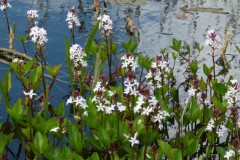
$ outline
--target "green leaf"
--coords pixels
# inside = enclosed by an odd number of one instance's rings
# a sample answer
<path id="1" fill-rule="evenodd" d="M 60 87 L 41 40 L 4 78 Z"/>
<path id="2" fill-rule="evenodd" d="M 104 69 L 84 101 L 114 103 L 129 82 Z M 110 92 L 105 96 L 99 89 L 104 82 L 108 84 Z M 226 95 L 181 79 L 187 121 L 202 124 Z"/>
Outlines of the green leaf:
<path id="1" fill-rule="evenodd" d="M 224 158 L 226 151 L 224 148 L 220 147 L 216 147 L 217 153 L 220 154 L 221 158 Z"/>
<path id="2" fill-rule="evenodd" d="M 203 66 L 203 70 L 205 75 L 208 76 L 210 75 L 213 70 L 213 67 L 208 68 L 206 64 L 204 62 Z"/>
<path id="3" fill-rule="evenodd" d="M 201 115 L 201 111 L 198 104 L 197 105 L 197 101 L 196 98 L 192 97 L 191 100 L 191 102 L 189 106 L 189 110 L 190 114 L 189 117 L 191 122 L 194 122 L 198 120 L 198 119 Z"/>
<path id="4" fill-rule="evenodd" d="M 240 53 L 240 49 L 237 45 L 236 48 L 239 53 Z"/>
<path id="5" fill-rule="evenodd" d="M 41 115 L 41 113 L 38 113 L 32 120 L 32 124 L 35 129 L 43 134 L 46 134 L 47 132 L 47 124 L 45 120 Z"/>
<path id="6" fill-rule="evenodd" d="M 138 44 L 131 38 L 127 43 L 122 42 L 122 46 L 123 46 L 127 53 L 129 53 L 133 54 L 134 50 L 137 48 Z"/>
<path id="7" fill-rule="evenodd" d="M 198 69 L 198 61 L 196 60 L 194 61 L 190 64 L 191 73 L 192 72 L 193 74 L 197 74 L 196 73 Z"/>
<path id="8" fill-rule="evenodd" d="M 66 103 L 62 102 L 61 102 L 58 107 L 59 108 L 53 108 L 54 113 L 58 116 L 63 117 L 65 115 L 66 111 L 64 104 Z"/>
<path id="9" fill-rule="evenodd" d="M 172 46 L 170 46 L 171 48 L 179 53 L 180 53 L 181 46 L 181 42 L 183 41 L 179 40 L 178 40 L 174 38 L 173 37 Z"/>
<path id="10" fill-rule="evenodd" d="M 218 108 L 221 112 L 223 112 L 227 109 L 226 108 L 225 109 L 223 105 L 216 97 L 212 97 L 212 101 L 214 105 L 214 107 Z"/>
<path id="11" fill-rule="evenodd" d="M 189 55 L 190 53 L 190 45 L 188 44 L 186 44 L 186 48 Z"/>
<path id="12" fill-rule="evenodd" d="M 5 90 L 7 94 L 10 90 L 12 86 L 11 79 L 11 72 L 9 71 L 7 72 L 6 73 L 2 82 L 2 86 L 4 90 L 4 92 Z"/>
<path id="13" fill-rule="evenodd" d="M 172 56 L 175 61 L 178 57 L 178 54 L 177 54 L 173 52 L 172 51 Z"/>
<path id="14" fill-rule="evenodd" d="M 99 153 L 94 152 L 91 157 L 91 160 L 100 160 L 100 158 L 98 154 Z"/>
<path id="15" fill-rule="evenodd" d="M 163 151 L 167 156 L 169 158 L 173 156 L 174 155 L 169 154 L 170 149 L 171 151 L 171 146 L 166 142 L 158 140 L 158 142 L 160 146 Z"/>
<path id="16" fill-rule="evenodd" d="M 196 45 L 196 47 L 199 53 L 200 52 L 201 52 L 203 48 L 203 45 L 202 48 L 198 42 Z"/>
<path id="17" fill-rule="evenodd" d="M 79 153 L 81 153 L 83 148 L 83 142 L 82 137 L 79 130 L 74 126 L 72 125 L 71 124 L 68 128 L 68 135 L 69 135 L 67 139 L 66 137 L 67 142 L 71 145 L 73 149 Z"/>
<path id="18" fill-rule="evenodd" d="M 102 141 L 105 146 L 105 147 L 109 148 L 110 144 L 110 139 L 109 132 L 105 129 L 107 128 L 101 127 L 103 128 L 100 128 L 98 135 L 100 140 Z"/>
<path id="19" fill-rule="evenodd" d="M 225 94 L 228 90 L 227 86 L 225 84 L 221 83 L 214 83 L 213 86 L 214 91 L 218 94 L 223 95 L 221 96 L 225 95 Z"/>
<path id="20" fill-rule="evenodd" d="M 73 79 L 72 66 L 70 58 L 70 46 L 68 38 L 66 36 L 65 40 L 66 52 L 66 59 L 68 66 L 69 75 L 70 81 L 71 91 L 73 91 Z"/>
<path id="21" fill-rule="evenodd" d="M 101 65 L 101 60 L 102 62 L 101 58 L 101 54 L 102 53 L 98 52 L 96 54 L 96 59 L 95 63 L 94 70 L 93 82 L 92 87 L 95 87 L 96 84 L 98 80 L 101 73 L 101 70 L 99 69 Z M 92 89 L 93 92 L 93 88 Z"/>
<path id="22" fill-rule="evenodd" d="M 43 154 L 43 152 L 47 149 L 48 145 L 48 138 L 44 135 L 43 135 L 39 132 L 38 131 L 35 135 L 34 139 L 33 143 L 34 142 L 32 146 L 33 147 L 33 151 L 34 151 L 39 154 Z"/>
<path id="23" fill-rule="evenodd" d="M 1 84 L 0 82 L 0 88 L 3 98 L 4 101 L 7 108 L 10 108 L 10 102 L 9 101 L 7 92 L 5 91 L 8 91 L 4 88 L 7 88 L 2 85 L 4 85 L 3 81 Z"/>
<path id="24" fill-rule="evenodd" d="M 200 89 L 203 91 L 205 91 L 207 86 L 206 82 L 203 80 L 203 77 L 201 77 L 200 81 L 199 85 L 200 83 Z"/>
<path id="25" fill-rule="evenodd" d="M 88 54 L 89 54 L 90 50 L 92 46 L 93 41 L 96 33 L 99 27 L 99 22 L 97 21 L 92 30 L 86 44 L 85 49 L 85 53 Z"/>
<path id="26" fill-rule="evenodd" d="M 30 70 L 30 68 L 31 70 L 36 61 L 36 59 L 31 59 L 33 60 L 29 60 L 24 66 L 24 75 L 28 73 Z"/>
<path id="27" fill-rule="evenodd" d="M 46 70 L 54 77 L 56 77 L 58 73 L 60 68 L 61 68 L 61 64 L 57 65 L 55 65 L 51 67 L 49 66 L 45 66 Z"/>
<path id="28" fill-rule="evenodd" d="M 44 152 L 44 156 L 48 159 L 55 159 L 56 160 L 59 155 L 61 154 L 61 152 L 59 148 L 55 146 L 53 146 L 53 147 L 48 149 L 48 150 Z"/>
<path id="29" fill-rule="evenodd" d="M 33 72 L 31 72 L 29 77 L 29 81 L 32 82 L 32 88 L 33 90 L 37 90 L 39 87 L 42 81 L 42 68 L 40 65 L 38 66 L 31 71 Z"/>
<path id="30" fill-rule="evenodd" d="M 177 149 L 177 150 L 173 157 L 173 160 L 183 160 L 182 151 L 181 149 Z"/>
<path id="31" fill-rule="evenodd" d="M 2 155 L 3 152 L 6 146 L 8 146 L 8 145 L 12 140 L 14 134 L 12 133 L 11 133 L 7 135 L 6 135 L 1 132 L 0 133 L 0 154 Z"/>
<path id="32" fill-rule="evenodd" d="M 7 108 L 7 111 L 8 113 L 14 121 L 19 122 L 22 120 L 23 116 L 23 107 L 21 103 L 21 99 L 18 99 L 16 103 L 14 104 L 13 108 Z"/>

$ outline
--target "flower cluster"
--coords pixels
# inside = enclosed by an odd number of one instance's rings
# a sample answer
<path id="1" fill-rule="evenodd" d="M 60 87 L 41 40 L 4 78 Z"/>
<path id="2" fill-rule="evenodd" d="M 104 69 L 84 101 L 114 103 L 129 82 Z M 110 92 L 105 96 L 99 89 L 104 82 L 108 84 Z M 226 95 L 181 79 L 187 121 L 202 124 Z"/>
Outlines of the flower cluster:
<path id="1" fill-rule="evenodd" d="M 105 30 L 106 35 L 110 35 L 112 32 L 113 27 L 113 23 L 112 20 L 111 20 L 109 15 L 105 15 L 105 14 L 100 16 L 96 19 L 100 22 L 99 24 L 99 28 L 103 28 L 104 32 Z"/>
<path id="2" fill-rule="evenodd" d="M 233 156 L 235 155 L 235 152 L 233 150 L 229 150 L 229 152 L 228 150 L 224 156 L 224 158 L 226 158 L 228 160 Z"/>
<path id="3" fill-rule="evenodd" d="M 27 13 L 27 17 L 29 22 L 35 25 L 39 24 L 38 23 L 36 20 L 36 18 L 38 18 L 39 17 L 38 12 L 37 10 L 28 10 Z"/>
<path id="4" fill-rule="evenodd" d="M 18 63 L 17 64 L 25 62 L 21 59 L 15 58 L 11 61 L 14 63 Z"/>
<path id="5" fill-rule="evenodd" d="M 130 70 L 135 71 L 135 70 L 137 67 L 137 63 L 134 58 L 135 57 L 130 54 L 129 53 L 125 54 L 125 55 L 121 57 L 122 63 L 122 68 L 124 68 Z"/>
<path id="6" fill-rule="evenodd" d="M 238 82 L 236 81 L 238 80 L 233 79 L 235 80 L 231 80 L 231 83 L 232 85 L 228 87 L 228 90 L 225 96 L 226 100 L 227 98 L 228 103 L 228 107 L 231 107 L 232 105 L 236 105 L 236 103 L 240 101 L 240 87 Z"/>
<path id="7" fill-rule="evenodd" d="M 101 111 L 107 114 L 111 114 L 115 111 L 118 110 L 120 112 L 124 112 L 126 110 L 126 106 L 121 103 L 122 102 L 118 102 L 115 100 L 113 100 L 113 98 L 115 94 L 113 91 L 108 90 L 107 91 L 103 85 L 103 83 L 100 79 L 95 86 L 93 90 L 96 94 L 93 98 L 92 101 L 96 104 L 97 110 L 97 111 Z"/>
<path id="8" fill-rule="evenodd" d="M 223 125 L 221 125 L 218 127 L 218 131 L 216 132 L 218 135 L 218 137 L 223 137 L 223 136 L 226 131 L 228 131 L 226 127 Z"/>
<path id="9" fill-rule="evenodd" d="M 70 48 L 70 58 L 73 62 L 75 67 L 76 67 L 80 65 L 81 67 L 85 67 L 87 66 L 87 62 L 85 58 L 86 56 L 86 55 L 83 49 L 80 45 L 77 44 L 73 44 Z"/>
<path id="10" fill-rule="evenodd" d="M 72 9 L 69 10 L 67 16 L 66 20 L 68 23 L 68 27 L 69 29 L 73 29 L 74 27 L 75 26 L 79 26 L 77 27 L 81 26 L 80 23 L 80 22 L 77 16 L 76 11 L 73 6 Z"/>
<path id="11" fill-rule="evenodd" d="M 75 105 L 84 109 L 88 108 L 88 106 L 85 99 L 79 95 L 77 96 L 70 96 L 67 100 L 66 104 L 68 105 L 69 104 L 75 104 Z"/>
<path id="12" fill-rule="evenodd" d="M 125 87 L 124 94 L 136 96 L 138 95 L 138 90 L 137 90 L 139 83 L 136 79 L 128 77 L 124 79 L 124 85 Z"/>
<path id="13" fill-rule="evenodd" d="M 166 84 L 167 82 L 166 76 L 170 71 L 169 63 L 163 59 L 164 58 L 160 55 L 157 55 L 155 59 L 156 60 L 151 63 L 151 68 L 148 72 L 148 74 L 144 77 L 148 80 L 148 84 L 151 88 L 153 90 L 157 88 L 161 88 L 162 86 L 162 84 Z"/>
<path id="14" fill-rule="evenodd" d="M 9 5 L 11 4 L 6 1 L 8 0 L 2 0 L 1 3 L 0 10 L 2 11 L 8 9 L 6 8 L 11 8 L 13 6 Z"/>
<path id="15" fill-rule="evenodd" d="M 96 94 L 92 100 L 96 105 L 97 109 L 97 111 L 107 112 L 105 113 L 110 114 L 114 111 L 114 105 L 111 105 L 110 101 L 107 98 L 105 93 L 106 91 L 105 87 L 103 86 L 103 82 L 99 81 L 98 81 L 93 90 Z"/>
<path id="16" fill-rule="evenodd" d="M 209 121 L 207 126 L 205 130 L 208 131 L 213 131 L 211 130 L 215 127 L 214 124 L 215 123 L 213 119 L 211 117 L 210 121 Z"/>
<path id="17" fill-rule="evenodd" d="M 40 28 L 37 26 L 33 26 L 35 27 L 32 27 L 29 35 L 30 35 L 31 38 L 32 36 L 32 41 L 37 44 L 41 46 L 45 46 L 43 45 L 48 41 L 47 37 L 47 33 L 45 29 L 44 28 Z"/>
<path id="18" fill-rule="evenodd" d="M 220 47 L 221 43 L 221 39 L 217 31 L 215 30 L 211 30 L 207 32 L 205 44 L 210 46 L 212 49 L 216 49 Z"/>

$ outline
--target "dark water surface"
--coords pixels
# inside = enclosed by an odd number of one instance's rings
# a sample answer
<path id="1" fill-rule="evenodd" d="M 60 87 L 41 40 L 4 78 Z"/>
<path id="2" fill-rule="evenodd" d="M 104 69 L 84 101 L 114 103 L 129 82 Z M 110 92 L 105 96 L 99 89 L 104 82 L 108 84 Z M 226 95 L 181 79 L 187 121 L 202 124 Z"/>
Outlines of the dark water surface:
<path id="1" fill-rule="evenodd" d="M 126 14 L 130 14 L 140 32 L 140 42 L 137 51 L 150 56 L 154 56 L 159 53 L 162 48 L 169 47 L 174 37 L 185 41 L 193 47 L 198 41 L 203 47 L 206 33 L 210 29 L 216 29 L 224 40 L 224 37 L 226 24 L 229 23 L 229 27 L 231 35 L 230 42 L 226 52 L 234 55 L 238 54 L 235 48 L 239 43 L 240 22 L 239 20 L 240 14 L 238 9 L 240 6 L 240 0 L 231 0 L 164 0 L 107 0 L 107 11 L 113 20 L 114 26 L 114 39 L 118 45 L 118 53 L 123 55 L 124 51 L 120 46 L 121 42 L 126 41 L 130 38 L 125 29 L 125 19 Z M 8 2 L 13 6 L 7 11 L 9 16 L 10 24 L 16 23 L 15 43 L 14 48 L 23 53 L 23 49 L 16 35 L 24 35 L 28 27 L 27 16 L 26 14 L 28 10 L 35 9 L 39 11 L 39 26 L 43 27 L 47 30 L 48 38 L 49 39 L 46 45 L 46 49 L 47 61 L 49 65 L 60 64 L 66 67 L 65 56 L 65 37 L 70 35 L 65 19 L 69 9 L 73 6 L 77 9 L 77 13 L 82 25 L 76 35 L 76 43 L 84 46 L 92 26 L 93 20 L 95 15 L 92 11 L 92 6 L 93 0 L 13 0 Z M 59 104 L 63 96 L 68 94 L 68 85 L 57 81 L 54 89 L 51 94 L 54 98 L 50 100 L 50 103 Z M 0 47 L 8 47 L 8 36 L 6 23 L 3 12 L 0 12 Z M 24 95 L 18 81 L 13 81 L 13 89 L 11 93 L 13 102 Z M 201 67 L 204 62 L 211 66 L 211 58 L 207 54 L 211 50 L 205 46 L 199 58 Z M 237 57 L 231 63 L 232 70 L 231 75 L 239 76 L 239 58 Z M 26 43 L 28 55 L 33 56 L 34 54 L 33 42 L 29 41 Z M 193 10 L 188 13 L 183 12 L 181 8 L 187 4 L 189 8 L 208 8 L 208 10 Z M 3 73 L 8 70 L 8 66 L 0 64 L 1 78 L 3 77 Z M 0 122 L 5 120 L 4 115 L 5 109 L 2 107 L 0 109 Z M 63 73 L 61 73 L 59 79 L 68 80 L 68 77 Z M 220 13 L 212 12 L 212 8 L 223 9 Z M 178 65 L 180 76 L 184 69 L 183 66 Z M 4 106 L 2 99 L 0 105 Z M 172 50 L 168 48 L 167 50 L 171 52 Z M 175 78 L 181 79 L 181 76 Z M 193 54 L 196 51 L 192 50 Z M 54 96 L 60 97 L 55 98 Z"/>

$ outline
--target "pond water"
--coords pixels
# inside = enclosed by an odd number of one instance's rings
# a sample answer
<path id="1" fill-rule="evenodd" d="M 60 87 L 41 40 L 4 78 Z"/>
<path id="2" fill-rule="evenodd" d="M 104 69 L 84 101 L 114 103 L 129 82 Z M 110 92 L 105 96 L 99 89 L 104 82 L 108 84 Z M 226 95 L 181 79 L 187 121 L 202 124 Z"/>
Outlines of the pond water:
<path id="1" fill-rule="evenodd" d="M 182 0 L 184 1 L 175 0 L 107 0 L 107 11 L 113 20 L 114 26 L 114 39 L 118 45 L 118 53 L 123 55 L 124 51 L 120 46 L 121 42 L 127 41 L 131 36 L 127 35 L 125 28 L 125 15 L 129 14 L 139 29 L 140 37 L 139 45 L 137 51 L 149 56 L 154 56 L 159 53 L 161 49 L 170 46 L 173 38 L 179 39 L 185 41 L 193 47 L 198 41 L 203 47 L 205 39 L 206 32 L 211 29 L 216 29 L 224 40 L 226 23 L 229 23 L 229 29 L 231 34 L 230 41 L 227 51 L 229 54 L 238 55 L 235 46 L 239 44 L 240 20 L 239 22 L 240 12 L 238 9 L 240 6 L 240 1 L 236 0 L 232 1 L 228 0 Z M 39 19 L 39 26 L 44 27 L 47 31 L 49 41 L 46 46 L 47 60 L 48 64 L 61 64 L 66 67 L 65 56 L 65 37 L 70 35 L 65 18 L 70 7 L 75 6 L 82 25 L 76 36 L 76 43 L 83 45 L 85 44 L 90 31 L 92 27 L 92 20 L 94 16 L 92 9 L 93 0 L 23 0 L 9 1 L 13 7 L 8 10 L 10 24 L 16 23 L 16 35 L 23 36 L 28 28 L 28 24 L 26 14 L 29 9 L 34 9 L 38 10 L 40 15 Z M 0 16 L 0 47 L 8 47 L 8 35 L 4 15 L 1 11 Z M 53 93 L 59 93 L 52 96 L 58 96 L 61 98 L 68 93 L 67 85 L 59 82 L 55 85 Z M 201 67 L 203 62 L 211 65 L 210 56 L 206 55 L 210 51 L 208 47 L 204 47 L 199 58 L 201 62 L 199 66 Z M 13 102 L 18 98 L 23 96 L 22 90 L 19 86 L 18 82 L 14 81 L 13 85 L 14 91 L 12 91 L 13 95 Z M 231 74 L 238 75 L 239 61 L 238 57 L 231 62 Z M 26 42 L 28 55 L 33 56 L 33 43 L 30 41 Z M 15 36 L 15 43 L 14 48 L 22 53 L 23 51 L 21 44 Z M 0 64 L 0 68 L 3 73 L 8 70 L 8 66 Z M 186 5 L 191 12 L 186 13 L 181 9 Z M 67 77 L 64 73 L 60 75 L 63 80 L 67 80 Z M 184 69 L 179 66 L 179 76 Z M 214 12 L 213 8 L 217 9 L 221 12 Z M 56 100 L 52 102 L 58 104 L 60 100 Z M 171 52 L 172 50 L 168 48 L 166 49 Z M 1 106 L 5 106 L 2 101 Z M 192 50 L 193 54 L 196 51 Z M 1 73 L 1 78 L 4 76 Z"/>

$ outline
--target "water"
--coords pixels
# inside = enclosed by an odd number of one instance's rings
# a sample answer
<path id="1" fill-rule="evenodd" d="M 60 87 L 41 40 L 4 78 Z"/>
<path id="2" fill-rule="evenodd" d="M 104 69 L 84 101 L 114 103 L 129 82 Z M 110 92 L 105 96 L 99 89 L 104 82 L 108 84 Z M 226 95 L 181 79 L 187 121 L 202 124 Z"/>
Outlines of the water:
<path id="1" fill-rule="evenodd" d="M 154 56 L 159 53 L 161 49 L 170 46 L 173 38 L 176 38 L 185 41 L 193 47 L 198 41 L 203 47 L 206 33 L 210 29 L 216 29 L 224 40 L 225 28 L 228 22 L 231 35 L 227 52 L 234 55 L 238 54 L 234 46 L 239 44 L 239 27 L 240 23 L 239 19 L 240 15 L 239 11 L 240 1 L 238 0 L 233 1 L 223 0 L 185 0 L 181 1 L 177 0 L 139 0 L 135 1 L 129 0 L 125 0 L 117 2 L 117 0 L 108 0 L 107 7 L 108 13 L 113 20 L 114 26 L 114 39 L 118 45 L 118 54 L 124 54 L 124 50 L 120 46 L 121 42 L 127 41 L 131 36 L 127 35 L 125 28 L 125 18 L 126 14 L 130 14 L 140 32 L 140 42 L 137 51 L 149 56 Z M 8 11 L 10 24 L 17 23 L 15 35 L 24 35 L 28 27 L 26 12 L 30 9 L 34 9 L 38 10 L 40 15 L 39 22 L 39 26 L 44 27 L 47 31 L 49 40 L 46 46 L 47 61 L 49 65 L 60 64 L 66 67 L 65 56 L 65 36 L 71 37 L 67 26 L 66 20 L 67 10 L 73 6 L 77 9 L 78 16 L 81 22 L 82 26 L 76 34 L 76 42 L 84 46 L 92 26 L 92 21 L 95 15 L 92 11 L 92 6 L 93 0 L 82 0 L 77 1 L 71 0 L 66 1 L 64 0 L 15 0 L 10 2 L 12 6 Z M 68 85 L 60 82 L 57 82 L 51 94 L 54 97 L 49 101 L 54 104 L 59 104 L 59 99 L 61 100 L 63 96 L 68 94 Z M 1 11 L 0 16 L 0 41 L 1 47 L 8 47 L 7 30 L 4 15 Z M 193 11 L 189 13 L 184 13 L 181 8 L 187 4 L 189 8 L 222 8 L 224 13 L 215 13 L 203 11 Z M 17 81 L 13 81 L 12 98 L 13 102 L 17 99 L 23 96 L 22 89 Z M 199 67 L 204 63 L 211 65 L 210 56 L 206 55 L 210 50 L 205 46 L 199 57 L 200 62 Z M 238 76 L 239 60 L 237 56 L 231 63 L 232 69 L 230 74 Z M 29 40 L 26 44 L 29 56 L 33 56 L 33 43 Z M 15 44 L 14 48 L 22 53 L 23 51 L 21 44 L 15 36 Z M 184 66 L 179 66 L 179 72 L 176 78 L 181 81 L 181 76 L 184 70 Z M 3 72 L 9 69 L 7 66 L 1 64 L 0 67 Z M 60 74 L 61 80 L 68 80 L 68 77 L 64 74 Z M 167 48 L 167 51 L 172 52 L 171 48 Z M 197 50 L 192 50 L 193 55 Z M 1 100 L 1 106 L 5 104 Z M 67 72 L 63 68 L 62 72 Z M 5 110 L 3 106 L 0 110 Z M 228 60 L 232 57 L 227 56 Z M 225 14 L 226 11 L 230 14 Z M 1 78 L 4 76 L 1 73 Z"/>

